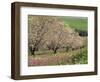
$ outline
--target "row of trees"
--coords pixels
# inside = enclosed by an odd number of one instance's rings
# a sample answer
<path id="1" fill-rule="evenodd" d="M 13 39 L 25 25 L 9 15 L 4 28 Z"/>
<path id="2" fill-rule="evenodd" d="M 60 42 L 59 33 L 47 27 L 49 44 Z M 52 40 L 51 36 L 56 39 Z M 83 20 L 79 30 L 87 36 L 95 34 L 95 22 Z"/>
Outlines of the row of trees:
<path id="1" fill-rule="evenodd" d="M 83 46 L 84 42 L 83 38 L 79 36 L 80 35 L 68 26 L 66 28 L 62 20 L 61 21 L 59 17 L 40 16 L 35 16 L 29 15 L 28 18 L 28 28 L 29 26 L 28 33 L 28 41 L 29 49 L 34 56 L 35 52 L 35 51 L 43 49 L 53 50 L 54 53 L 57 53 L 57 50 L 60 49 L 66 49 L 67 52 L 69 48 L 74 49 L 76 49 L 84 46 L 84 44 Z"/>

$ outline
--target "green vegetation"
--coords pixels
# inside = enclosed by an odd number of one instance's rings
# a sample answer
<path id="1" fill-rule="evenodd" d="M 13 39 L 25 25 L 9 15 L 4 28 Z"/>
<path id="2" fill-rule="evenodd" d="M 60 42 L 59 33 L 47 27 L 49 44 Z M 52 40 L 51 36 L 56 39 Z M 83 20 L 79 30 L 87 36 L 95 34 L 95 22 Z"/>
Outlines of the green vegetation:
<path id="1" fill-rule="evenodd" d="M 74 29 L 76 29 L 82 31 L 87 31 L 88 21 L 86 17 L 62 17 L 62 19 L 64 22 L 65 26 L 68 25 Z"/>
<path id="2" fill-rule="evenodd" d="M 83 48 L 80 52 L 73 56 L 72 57 L 72 63 L 77 64 L 87 64 L 88 63 L 87 58 L 87 48 Z"/>

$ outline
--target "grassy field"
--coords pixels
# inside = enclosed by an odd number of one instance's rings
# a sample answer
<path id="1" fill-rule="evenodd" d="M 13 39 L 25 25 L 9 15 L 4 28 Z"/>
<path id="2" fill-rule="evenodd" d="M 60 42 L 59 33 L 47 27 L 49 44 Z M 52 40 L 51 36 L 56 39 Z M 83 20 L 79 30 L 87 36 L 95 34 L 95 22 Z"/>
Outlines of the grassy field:
<path id="1" fill-rule="evenodd" d="M 75 29 L 83 31 L 87 31 L 88 21 L 86 17 L 64 17 L 60 18 L 64 21 L 66 27 L 67 24 L 71 27 Z"/>
<path id="2" fill-rule="evenodd" d="M 58 53 L 55 54 L 54 55 L 52 51 L 43 51 L 45 52 L 41 51 L 36 52 L 37 56 L 36 54 L 35 56 L 29 55 L 29 59 L 28 64 L 30 66 L 43 66 L 50 65 L 48 66 L 53 65 L 65 65 L 80 64 L 87 64 L 87 48 L 84 48 L 80 49 L 67 52 L 63 51 L 58 52 Z M 42 55 L 39 55 L 40 54 Z"/>

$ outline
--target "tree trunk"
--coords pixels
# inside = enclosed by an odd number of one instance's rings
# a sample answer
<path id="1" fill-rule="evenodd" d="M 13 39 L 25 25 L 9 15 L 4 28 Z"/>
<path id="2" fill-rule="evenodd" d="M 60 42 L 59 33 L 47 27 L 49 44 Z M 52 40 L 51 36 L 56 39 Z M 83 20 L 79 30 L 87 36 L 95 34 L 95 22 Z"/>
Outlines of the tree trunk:
<path id="1" fill-rule="evenodd" d="M 35 55 L 35 50 L 36 49 L 32 50 L 32 55 Z"/>
<path id="2" fill-rule="evenodd" d="M 66 52 L 68 52 L 68 47 L 66 47 Z"/>
<path id="3" fill-rule="evenodd" d="M 55 55 L 57 53 L 57 49 L 55 49 L 54 52 Z"/>
<path id="4" fill-rule="evenodd" d="M 32 47 L 29 47 L 29 49 L 31 53 L 31 55 L 34 55 L 35 54 L 35 50 L 32 49 Z"/>

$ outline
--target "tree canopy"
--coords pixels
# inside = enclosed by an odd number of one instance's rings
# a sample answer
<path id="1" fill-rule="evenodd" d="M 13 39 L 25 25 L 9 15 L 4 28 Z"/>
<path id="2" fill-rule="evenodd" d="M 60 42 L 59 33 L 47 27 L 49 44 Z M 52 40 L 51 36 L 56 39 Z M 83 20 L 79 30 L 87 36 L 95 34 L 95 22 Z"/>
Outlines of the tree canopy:
<path id="1" fill-rule="evenodd" d="M 29 49 L 34 56 L 35 52 L 35 51 L 43 49 L 47 49 L 52 50 L 55 52 L 53 53 L 57 53 L 57 50 L 60 49 L 65 48 L 66 50 L 66 52 L 69 48 L 74 49 L 79 48 L 83 46 L 84 46 L 84 42 L 83 38 L 79 36 L 78 32 L 77 32 L 68 25 L 65 26 L 63 21 L 62 20 L 61 21 L 59 17 L 49 16 L 37 16 L 29 15 L 28 18 L 28 41 Z"/>

